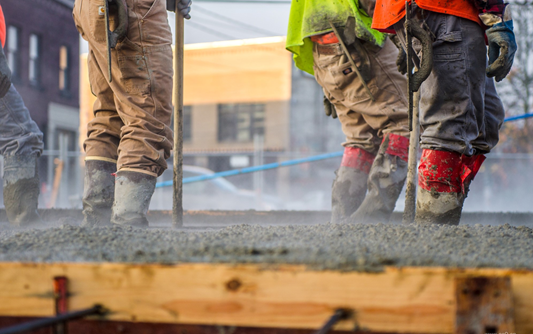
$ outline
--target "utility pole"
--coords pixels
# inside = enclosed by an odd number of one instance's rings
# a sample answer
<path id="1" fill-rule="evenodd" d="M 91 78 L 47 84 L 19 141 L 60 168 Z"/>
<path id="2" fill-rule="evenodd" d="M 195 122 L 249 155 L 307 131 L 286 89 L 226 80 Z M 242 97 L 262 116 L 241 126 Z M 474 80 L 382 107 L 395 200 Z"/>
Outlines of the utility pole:
<path id="1" fill-rule="evenodd" d="M 175 73 L 174 74 L 174 139 L 174 146 L 173 167 L 174 171 L 173 178 L 173 227 L 183 227 L 183 203 L 182 199 L 183 195 L 183 132 L 183 72 L 184 64 L 183 60 L 184 56 L 184 17 L 180 12 L 178 8 L 178 1 L 175 1 L 175 41 L 174 64 Z"/>

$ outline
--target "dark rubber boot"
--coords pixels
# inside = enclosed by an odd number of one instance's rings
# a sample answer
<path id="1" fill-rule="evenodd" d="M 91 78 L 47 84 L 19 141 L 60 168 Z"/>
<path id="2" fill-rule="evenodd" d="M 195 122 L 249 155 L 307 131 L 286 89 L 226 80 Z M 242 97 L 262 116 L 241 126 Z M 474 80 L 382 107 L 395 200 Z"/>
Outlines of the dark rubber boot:
<path id="1" fill-rule="evenodd" d="M 148 227 L 148 222 L 146 216 L 149 206 L 151 198 L 154 192 L 157 178 L 153 176 L 139 172 L 125 171 L 119 171 L 117 174 L 115 188 L 115 199 L 112 210 L 112 218 L 111 222 L 118 225 L 122 225 L 142 227 Z"/>
<path id="2" fill-rule="evenodd" d="M 4 168 L 3 185 L 4 203 L 8 219 L 11 224 L 21 226 L 26 226 L 42 222 L 37 211 L 38 203 L 38 199 L 40 192 L 40 184 L 37 166 L 37 157 L 32 154 L 27 156 L 4 156 Z"/>
<path id="3" fill-rule="evenodd" d="M 370 170 L 368 182 L 368 192 L 363 202 L 357 211 L 350 218 L 351 222 L 356 223 L 388 223 L 402 189 L 406 180 L 408 167 L 407 158 L 409 142 L 407 138 L 396 135 L 388 134 L 382 143 Z"/>
<path id="4" fill-rule="evenodd" d="M 368 174 L 375 157 L 374 155 L 360 148 L 346 147 L 344 153 L 341 166 L 336 173 L 336 177 L 333 184 L 332 191 L 332 212 L 331 223 L 346 223 L 348 218 L 356 211 L 364 200 L 367 189 Z"/>
<path id="5" fill-rule="evenodd" d="M 83 211 L 84 219 L 81 225 L 87 227 L 103 226 L 110 225 L 111 215 L 111 209 L 114 201 L 115 183 L 115 176 L 113 175 L 116 171 L 116 164 L 111 162 L 96 160 L 88 160 L 85 164 L 86 169 L 85 174 L 83 200 Z"/>

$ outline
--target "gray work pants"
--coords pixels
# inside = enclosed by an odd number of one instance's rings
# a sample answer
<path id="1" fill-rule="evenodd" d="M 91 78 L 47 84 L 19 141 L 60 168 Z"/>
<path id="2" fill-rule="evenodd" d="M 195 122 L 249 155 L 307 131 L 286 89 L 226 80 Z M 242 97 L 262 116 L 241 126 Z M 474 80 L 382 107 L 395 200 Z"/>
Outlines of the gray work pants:
<path id="1" fill-rule="evenodd" d="M 25 106 L 22 98 L 12 84 L 9 90 L 5 97 L 0 99 L 0 155 L 7 156 L 15 156 L 30 155 L 41 156 L 43 149 L 43 135 L 37 125 L 32 119 L 28 110 Z"/>
<path id="2" fill-rule="evenodd" d="M 420 122 L 422 127 L 421 146 L 424 149 L 452 151 L 469 156 L 488 153 L 497 143 L 499 139 L 498 132 L 504 120 L 504 108 L 496 91 L 493 79 L 486 76 L 487 54 L 483 29 L 476 23 L 470 20 L 450 15 L 433 12 L 426 12 L 425 19 L 427 26 L 434 37 L 433 47 L 434 61 L 432 73 L 420 88 Z M 399 37 L 405 41 L 405 34 L 402 21 L 394 26 Z M 417 51 L 421 48 L 414 42 L 413 46 Z"/>

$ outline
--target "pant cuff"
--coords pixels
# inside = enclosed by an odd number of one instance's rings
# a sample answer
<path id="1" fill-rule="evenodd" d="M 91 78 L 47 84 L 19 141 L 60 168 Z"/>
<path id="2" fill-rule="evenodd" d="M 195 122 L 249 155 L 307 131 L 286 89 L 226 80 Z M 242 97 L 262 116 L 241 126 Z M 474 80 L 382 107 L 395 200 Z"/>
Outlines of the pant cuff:
<path id="1" fill-rule="evenodd" d="M 99 161 L 103 161 L 112 163 L 116 164 L 117 162 L 117 160 L 108 158 L 107 157 L 93 156 L 87 156 L 85 159 L 85 161 L 95 161 L 93 160 Z"/>
<path id="2" fill-rule="evenodd" d="M 141 173 L 153 176 L 157 178 L 158 176 L 159 175 L 150 171 L 140 169 L 130 168 L 121 168 L 117 171 L 119 172 L 123 171 L 127 171 Z"/>

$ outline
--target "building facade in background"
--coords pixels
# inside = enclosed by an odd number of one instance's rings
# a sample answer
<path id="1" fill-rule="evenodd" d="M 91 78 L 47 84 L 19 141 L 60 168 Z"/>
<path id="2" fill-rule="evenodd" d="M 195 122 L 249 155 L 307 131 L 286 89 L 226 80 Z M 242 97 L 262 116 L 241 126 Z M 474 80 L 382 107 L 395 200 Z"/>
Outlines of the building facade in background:
<path id="1" fill-rule="evenodd" d="M 322 101 L 322 90 L 313 77 L 302 73 L 293 66 L 291 54 L 285 50 L 285 37 L 270 37 L 264 38 L 185 45 L 184 70 L 184 98 L 183 127 L 185 164 L 204 167 L 216 172 L 287 160 L 340 149 L 343 138 L 339 122 L 325 116 Z M 333 161 L 332 165 L 323 169 L 323 164 L 309 164 L 232 177 L 228 179 L 238 187 L 284 198 L 303 198 L 308 191 L 306 184 L 315 186 L 320 180 L 317 175 L 324 175 L 325 185 L 323 189 L 325 196 L 329 196 L 333 173 L 340 161 Z M 85 124 L 92 118 L 92 104 L 94 100 L 86 79 L 82 79 L 82 83 L 80 143 L 86 132 Z M 163 175 L 162 180 L 170 180 L 173 172 L 169 170 Z M 82 65 L 82 78 L 86 69 Z M 329 206 L 329 198 L 324 205 Z"/>
<path id="2" fill-rule="evenodd" d="M 57 189 L 56 203 L 62 203 L 66 207 L 70 196 L 79 192 L 79 165 L 77 156 L 79 152 L 77 143 L 79 127 L 79 35 L 72 19 L 72 11 L 74 0 L 2 0 L 2 8 L 5 16 L 7 32 L 5 51 L 12 73 L 12 81 L 21 95 L 33 118 L 44 134 L 45 152 L 40 161 L 40 175 L 43 186 L 41 206 L 49 206 L 51 197 L 56 168 L 55 159 L 57 163 L 62 165 L 58 173 L 63 189 Z"/>

